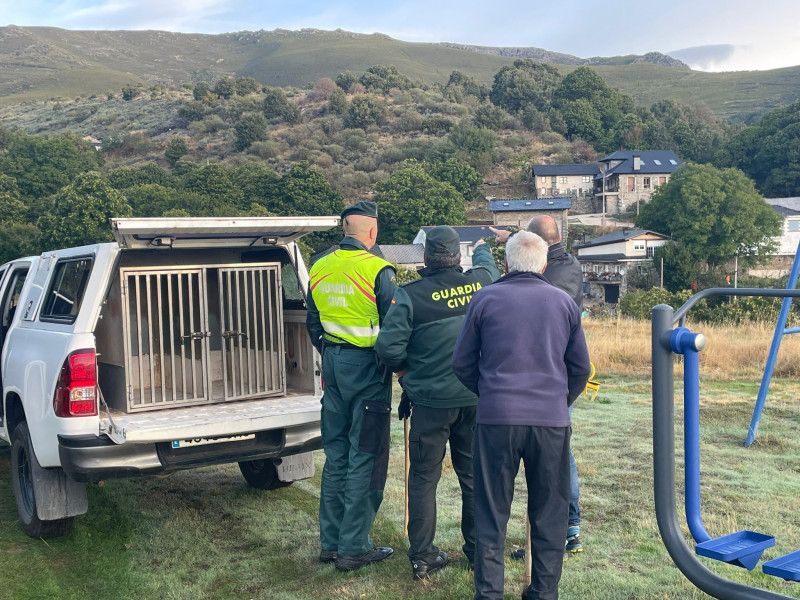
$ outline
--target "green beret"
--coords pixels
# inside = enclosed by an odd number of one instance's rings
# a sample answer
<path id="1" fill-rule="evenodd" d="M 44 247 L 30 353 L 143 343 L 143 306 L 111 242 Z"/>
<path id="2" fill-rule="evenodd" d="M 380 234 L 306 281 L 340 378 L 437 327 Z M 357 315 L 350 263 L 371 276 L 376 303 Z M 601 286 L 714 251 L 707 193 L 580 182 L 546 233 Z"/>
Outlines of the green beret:
<path id="1" fill-rule="evenodd" d="M 425 250 L 426 254 L 443 254 L 452 255 L 460 253 L 460 239 L 458 233 L 450 226 L 443 225 L 434 227 L 428 231 L 426 235 Z"/>
<path id="2" fill-rule="evenodd" d="M 378 215 L 377 210 L 377 204 L 374 202 L 365 201 L 361 200 L 346 208 L 344 210 L 341 214 L 341 219 L 343 220 L 350 215 L 361 215 L 373 218 L 377 218 Z"/>

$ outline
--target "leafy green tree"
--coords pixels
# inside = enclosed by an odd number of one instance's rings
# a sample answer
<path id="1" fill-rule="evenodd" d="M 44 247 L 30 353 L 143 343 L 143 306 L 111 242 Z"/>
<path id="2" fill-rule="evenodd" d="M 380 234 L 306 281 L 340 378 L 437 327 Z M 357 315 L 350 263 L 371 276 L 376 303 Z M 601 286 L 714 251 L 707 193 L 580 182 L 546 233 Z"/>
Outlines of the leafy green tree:
<path id="1" fill-rule="evenodd" d="M 599 113 L 589 101 L 583 98 L 575 100 L 567 101 L 562 104 L 560 110 L 567 127 L 567 134 L 571 137 L 578 137 L 590 143 L 596 142 L 602 138 L 604 132 L 603 125 Z"/>
<path id="2" fill-rule="evenodd" d="M 712 269 L 738 256 L 746 264 L 757 263 L 775 248 L 774 236 L 780 234 L 781 218 L 763 199 L 747 176 L 737 169 L 718 169 L 712 166 L 687 163 L 681 166 L 673 175 L 668 183 L 659 187 L 649 202 L 642 207 L 635 224 L 640 227 L 668 234 L 685 248 L 693 264 L 705 263 Z"/>
<path id="3" fill-rule="evenodd" d="M 288 101 L 283 90 L 280 88 L 267 87 L 265 90 L 265 95 L 263 103 L 263 114 L 268 119 L 274 119 L 278 118 L 283 119 L 290 123 L 295 123 L 299 121 L 300 113 L 296 105 Z"/>
<path id="4" fill-rule="evenodd" d="M 447 83 L 444 89 L 445 96 L 453 102 L 462 103 L 467 96 L 471 96 L 477 98 L 482 102 L 489 98 L 489 88 L 484 84 L 478 82 L 474 77 L 466 75 L 460 71 L 454 70 L 451 73 Z"/>
<path id="5" fill-rule="evenodd" d="M 444 162 L 433 164 L 428 170 L 429 174 L 437 180 L 443 182 L 448 183 L 456 189 L 462 196 L 465 201 L 484 199 L 480 187 L 483 183 L 483 177 L 479 172 L 468 164 L 455 158 L 451 158 Z"/>
<path id="6" fill-rule="evenodd" d="M 226 77 L 217 81 L 213 89 L 213 92 L 220 97 L 225 99 L 229 99 L 235 94 L 235 88 L 232 78 Z"/>
<path id="7" fill-rule="evenodd" d="M 102 153 L 97 151 L 91 144 L 80 139 L 72 133 L 68 132 L 53 138 L 23 135 L 15 137 L 0 160 L 0 174 L 8 175 L 16 180 L 21 198 L 25 201 L 30 199 L 47 197 L 72 181 L 78 174 L 101 168 L 103 164 Z"/>
<path id="8" fill-rule="evenodd" d="M 503 108 L 512 113 L 520 112 L 527 106 L 532 104 L 540 111 L 549 109 L 552 101 L 553 93 L 560 83 L 562 76 L 555 67 L 542 63 L 538 63 L 529 59 L 514 60 L 513 66 L 505 66 L 495 75 L 490 97 L 492 103 Z"/>
<path id="9" fill-rule="evenodd" d="M 249 148 L 252 143 L 258 141 L 262 141 L 268 139 L 268 124 L 263 114 L 257 113 L 245 113 L 239 119 L 234 126 L 235 140 L 234 147 L 236 151 L 243 151 Z"/>
<path id="10" fill-rule="evenodd" d="M 342 115 L 346 113 L 348 108 L 348 103 L 346 94 L 338 85 L 331 93 L 328 102 L 328 111 L 337 115 Z"/>
<path id="11" fill-rule="evenodd" d="M 41 236 L 38 228 L 34 223 L 7 221 L 3 220 L 0 224 L 0 264 L 22 257 L 40 254 L 43 248 L 41 246 Z"/>
<path id="12" fill-rule="evenodd" d="M 188 154 L 189 150 L 185 138 L 182 136 L 173 136 L 167 144 L 164 153 L 164 155 L 168 162 L 170 167 L 174 167 L 176 162 L 182 157 Z"/>
<path id="13" fill-rule="evenodd" d="M 346 127 L 366 129 L 369 125 L 376 124 L 382 124 L 386 121 L 388 114 L 388 109 L 386 103 L 373 95 L 365 94 L 353 98 L 344 119 Z"/>
<path id="14" fill-rule="evenodd" d="M 107 177 L 110 185 L 117 190 L 123 190 L 137 185 L 150 184 L 158 184 L 164 186 L 174 186 L 174 182 L 172 177 L 168 171 L 159 166 L 154 163 L 148 163 L 140 167 L 120 167 L 110 172 Z"/>
<path id="15" fill-rule="evenodd" d="M 353 84 L 358 82 L 358 76 L 354 73 L 348 70 L 338 74 L 335 79 L 336 85 L 342 89 L 346 93 L 348 92 Z"/>
<path id="16" fill-rule="evenodd" d="M 368 90 L 373 91 L 380 91 L 387 95 L 392 88 L 403 90 L 411 89 L 412 85 L 411 80 L 406 76 L 398 71 L 394 66 L 375 65 L 371 67 L 359 78 L 359 82 Z"/>
<path id="17" fill-rule="evenodd" d="M 38 225 L 45 243 L 49 249 L 71 247 L 113 240 L 109 219 L 113 217 L 131 217 L 131 208 L 122 194 L 110 186 L 106 180 L 97 172 L 80 173 L 72 183 L 62 188 L 52 199 L 48 211 L 39 218 Z"/>
<path id="18" fill-rule="evenodd" d="M 243 192 L 245 205 L 255 203 L 266 207 L 270 205 L 274 199 L 279 197 L 281 193 L 280 186 L 281 178 L 272 168 L 262 164 L 253 162 L 249 162 L 235 168 L 230 174 L 232 181 Z"/>
<path id="19" fill-rule="evenodd" d="M 473 117 L 473 122 L 476 127 L 484 127 L 496 131 L 502 128 L 504 119 L 508 115 L 503 109 L 494 105 L 489 102 L 484 102 L 477 108 Z"/>
<path id="20" fill-rule="evenodd" d="M 9 176 L 0 174 L 0 223 L 23 221 L 26 208 L 21 199 L 16 180 Z"/>
<path id="21" fill-rule="evenodd" d="M 133 99 L 139 95 L 142 91 L 140 86 L 127 85 L 122 88 L 122 97 L 124 101 L 129 101 Z"/>
<path id="22" fill-rule="evenodd" d="M 375 188 L 378 192 L 376 198 L 379 208 L 379 238 L 382 243 L 410 243 L 421 226 L 442 224 L 459 225 L 466 222 L 466 214 L 463 196 L 450 184 L 435 180 L 418 162 L 411 160 L 406 162 L 385 181 L 376 184 Z"/>
<path id="23" fill-rule="evenodd" d="M 798 181 L 797 166 L 800 162 L 800 99 L 790 105 L 775 109 L 767 113 L 754 125 L 739 132 L 724 144 L 714 158 L 714 163 L 718 166 L 733 166 L 741 169 L 754 179 L 759 190 L 768 197 L 800 196 L 800 181 Z"/>
<path id="24" fill-rule="evenodd" d="M 238 207 L 242 206 L 244 198 L 243 193 L 233 182 L 227 169 L 219 163 L 211 163 L 199 167 L 188 174 L 185 179 L 183 189 L 194 192 L 211 198 L 218 202 L 226 203 Z"/>
<path id="25" fill-rule="evenodd" d="M 205 81 L 201 81 L 196 84 L 193 89 L 193 97 L 195 101 L 203 101 L 207 100 L 211 92 L 211 88 L 209 84 Z"/>
<path id="26" fill-rule="evenodd" d="M 688 247 L 678 242 L 671 241 L 666 244 L 655 249 L 653 260 L 654 267 L 660 272 L 663 259 L 663 280 L 665 288 L 673 292 L 690 289 L 692 280 L 696 278 L 703 265 L 698 263 L 698 259 Z"/>
<path id="27" fill-rule="evenodd" d="M 454 156 L 464 161 L 480 172 L 486 174 L 496 160 L 496 136 L 490 129 L 473 127 L 462 122 L 451 128 L 444 144 L 439 146 L 439 152 L 442 161 Z"/>
<path id="28" fill-rule="evenodd" d="M 236 77 L 233 82 L 234 91 L 236 95 L 245 96 L 257 92 L 259 86 L 255 79 L 248 77 Z"/>

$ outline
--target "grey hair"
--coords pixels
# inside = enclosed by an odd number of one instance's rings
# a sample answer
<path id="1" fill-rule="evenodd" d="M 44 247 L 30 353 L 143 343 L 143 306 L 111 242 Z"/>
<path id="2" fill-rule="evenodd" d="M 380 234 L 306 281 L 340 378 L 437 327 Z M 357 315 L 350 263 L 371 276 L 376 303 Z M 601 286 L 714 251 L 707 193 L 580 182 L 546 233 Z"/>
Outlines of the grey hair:
<path id="1" fill-rule="evenodd" d="M 433 269 L 450 268 L 461 265 L 461 252 L 449 254 L 439 254 L 424 252 L 424 261 L 426 266 Z"/>
<path id="2" fill-rule="evenodd" d="M 509 272 L 517 271 L 522 272 L 542 273 L 546 264 L 548 252 L 548 245 L 539 235 L 522 230 L 510 237 L 506 245 L 506 258 Z"/>

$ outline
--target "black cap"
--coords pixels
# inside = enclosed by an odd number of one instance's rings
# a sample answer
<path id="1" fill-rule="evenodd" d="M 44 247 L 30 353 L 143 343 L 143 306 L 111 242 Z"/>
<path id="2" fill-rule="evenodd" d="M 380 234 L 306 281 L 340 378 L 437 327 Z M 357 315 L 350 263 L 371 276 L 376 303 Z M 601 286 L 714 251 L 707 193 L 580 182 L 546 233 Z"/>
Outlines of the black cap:
<path id="1" fill-rule="evenodd" d="M 460 239 L 458 233 L 450 226 L 443 225 L 434 227 L 428 231 L 426 235 L 425 250 L 426 254 L 446 254 L 451 255 L 460 253 Z"/>
<path id="2" fill-rule="evenodd" d="M 341 214 L 341 219 L 343 220 L 350 215 L 361 215 L 373 218 L 377 218 L 378 215 L 377 210 L 377 204 L 374 202 L 365 201 L 361 200 L 346 208 L 344 210 Z"/>

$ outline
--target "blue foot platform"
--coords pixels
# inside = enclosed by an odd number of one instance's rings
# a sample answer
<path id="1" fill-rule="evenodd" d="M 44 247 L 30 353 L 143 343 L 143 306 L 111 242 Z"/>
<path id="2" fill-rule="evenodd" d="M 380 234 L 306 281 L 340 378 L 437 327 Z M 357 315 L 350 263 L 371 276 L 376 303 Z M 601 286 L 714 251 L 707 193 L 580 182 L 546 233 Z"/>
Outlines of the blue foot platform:
<path id="1" fill-rule="evenodd" d="M 765 549 L 775 545 L 775 537 L 750 531 L 740 531 L 697 544 L 695 550 L 698 555 L 717 560 L 752 570 L 758 562 Z M 797 559 L 800 563 L 800 555 Z"/>
<path id="2" fill-rule="evenodd" d="M 762 569 L 765 574 L 780 577 L 788 581 L 800 581 L 800 550 L 784 555 L 766 562 L 762 565 Z"/>

